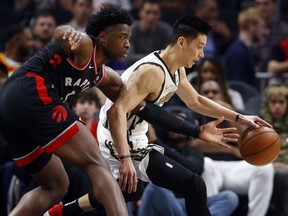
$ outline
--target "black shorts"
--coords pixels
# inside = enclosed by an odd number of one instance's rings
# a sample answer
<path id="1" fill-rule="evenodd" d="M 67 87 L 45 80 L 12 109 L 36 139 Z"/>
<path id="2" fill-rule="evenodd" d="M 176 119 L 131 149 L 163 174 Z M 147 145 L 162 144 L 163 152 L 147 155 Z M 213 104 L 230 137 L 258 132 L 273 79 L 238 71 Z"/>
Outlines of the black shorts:
<path id="1" fill-rule="evenodd" d="M 79 131 L 76 121 L 79 119 L 60 98 L 50 81 L 43 78 L 32 73 L 28 73 L 25 77 L 21 77 L 14 80 L 9 80 L 4 86 L 0 93 L 0 131 L 5 139 L 8 143 L 14 160 L 19 167 L 27 167 L 30 173 L 38 172 L 51 159 L 51 153 L 61 146 Z"/>

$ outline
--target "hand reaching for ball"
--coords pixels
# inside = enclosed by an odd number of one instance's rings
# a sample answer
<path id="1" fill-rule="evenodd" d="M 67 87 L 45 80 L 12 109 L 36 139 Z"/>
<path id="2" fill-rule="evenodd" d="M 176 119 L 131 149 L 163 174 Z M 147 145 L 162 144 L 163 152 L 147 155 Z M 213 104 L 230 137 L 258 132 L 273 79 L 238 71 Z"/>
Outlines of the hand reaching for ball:
<path id="1" fill-rule="evenodd" d="M 236 122 L 240 124 L 248 127 L 253 126 L 254 128 L 258 128 L 262 126 L 267 126 L 265 127 L 273 128 L 273 126 L 272 125 L 268 123 L 264 120 L 257 116 L 253 115 L 243 115 L 239 114 L 239 116 L 236 120 Z"/>

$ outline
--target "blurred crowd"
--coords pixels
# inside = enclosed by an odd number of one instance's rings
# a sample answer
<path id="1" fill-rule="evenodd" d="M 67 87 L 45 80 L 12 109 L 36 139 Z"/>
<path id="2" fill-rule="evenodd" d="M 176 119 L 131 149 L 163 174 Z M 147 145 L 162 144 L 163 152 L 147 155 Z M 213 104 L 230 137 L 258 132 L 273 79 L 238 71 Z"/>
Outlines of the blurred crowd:
<path id="1" fill-rule="evenodd" d="M 79 0 L 1 0 L 0 8 L 0 87 L 18 67 L 39 50 L 43 49 L 52 39 L 55 28 L 60 25 L 69 25 L 83 33 L 89 16 L 108 4 L 117 4 L 130 11 L 134 19 L 128 57 L 122 61 L 111 61 L 107 65 L 120 73 L 142 57 L 153 51 L 163 49 L 168 42 L 173 22 L 184 13 L 193 13 L 209 23 L 214 29 L 209 35 L 204 50 L 205 57 L 194 66 L 185 70 L 190 82 L 199 93 L 229 108 L 244 114 L 253 114 L 258 115 L 271 124 L 281 137 L 282 147 L 278 158 L 271 164 L 261 167 L 255 167 L 243 161 L 236 145 L 228 149 L 209 144 L 197 139 L 163 130 L 152 125 L 149 131 L 150 140 L 162 144 L 167 148 L 177 151 L 183 160 L 192 161 L 194 157 L 200 158 L 199 173 L 205 180 L 209 198 L 224 191 L 233 191 L 236 195 L 229 215 L 270 216 L 288 216 L 288 74 L 288 6 L 286 0 L 235 0 L 231 1 L 217 0 Z M 0 195 L 0 215 L 6 215 L 15 205 L 23 194 L 35 186 L 31 178 L 16 167 L 12 161 L 6 142 L 0 137 Z M 131 215 L 160 215 L 185 215 L 182 210 L 183 206 L 177 195 L 148 184 L 142 199 L 135 203 L 128 203 Z M 96 138 L 98 111 L 106 98 L 94 88 L 69 102 L 71 107 L 85 121 Z M 165 108 L 186 119 L 200 125 L 204 124 L 211 120 L 204 116 L 200 116 L 186 109 L 175 95 Z M 85 193 L 90 186 L 89 182 L 81 172 L 71 169 L 70 173 L 74 175 L 70 191 L 63 201 L 68 202 Z M 156 199 L 160 192 L 168 199 Z M 172 208 L 169 202 L 180 205 Z M 90 215 L 103 215 L 103 213 L 95 212 Z M 227 208 L 219 202 L 218 208 Z M 246 128 L 238 128 L 240 134 Z M 232 124 L 224 121 L 223 126 Z M 261 187 L 265 181 L 265 188 Z M 179 212 L 174 210 L 179 207 Z"/>

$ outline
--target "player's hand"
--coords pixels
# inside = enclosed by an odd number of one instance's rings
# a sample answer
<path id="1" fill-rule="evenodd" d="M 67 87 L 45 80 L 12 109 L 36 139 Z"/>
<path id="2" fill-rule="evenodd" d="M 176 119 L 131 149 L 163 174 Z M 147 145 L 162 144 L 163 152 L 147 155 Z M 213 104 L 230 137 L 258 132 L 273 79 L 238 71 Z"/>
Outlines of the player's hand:
<path id="1" fill-rule="evenodd" d="M 63 40 L 68 40 L 71 46 L 71 50 L 74 50 L 78 48 L 80 44 L 80 42 L 83 38 L 82 33 L 78 31 L 76 31 L 76 30 L 72 28 L 64 32 L 63 36 Z"/>
<path id="2" fill-rule="evenodd" d="M 135 192 L 136 192 L 137 188 L 137 176 L 135 168 L 132 162 L 131 158 L 120 159 L 119 170 L 119 184 L 122 191 L 126 191 L 125 190 L 128 182 L 128 193 Z"/>
<path id="3" fill-rule="evenodd" d="M 237 132 L 236 134 L 237 128 L 233 127 L 225 128 L 217 128 L 217 125 L 224 121 L 224 117 L 222 117 L 214 121 L 212 121 L 202 126 L 201 127 L 201 131 L 199 135 L 199 139 L 200 139 L 207 142 L 219 145 L 223 147 L 230 148 L 230 146 L 224 143 L 227 142 L 238 142 L 239 136 L 239 135 Z"/>
<path id="4" fill-rule="evenodd" d="M 252 115 L 241 115 L 240 113 L 237 123 L 238 123 L 242 125 L 245 125 L 249 127 L 249 126 L 253 126 L 254 128 L 258 128 L 262 126 L 266 126 L 267 127 L 272 128 L 273 126 L 262 119 L 260 117 Z"/>

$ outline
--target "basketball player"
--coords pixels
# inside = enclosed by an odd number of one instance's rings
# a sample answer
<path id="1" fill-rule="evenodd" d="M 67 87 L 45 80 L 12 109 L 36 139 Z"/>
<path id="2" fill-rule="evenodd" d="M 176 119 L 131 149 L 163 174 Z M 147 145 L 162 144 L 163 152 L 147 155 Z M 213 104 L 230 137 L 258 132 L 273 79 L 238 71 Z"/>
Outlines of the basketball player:
<path id="1" fill-rule="evenodd" d="M 125 84 L 114 105 L 112 101 L 107 100 L 100 112 L 100 121 L 98 127 L 98 138 L 100 149 L 103 155 L 108 162 L 113 175 L 119 182 L 120 186 L 124 192 L 125 197 L 131 196 L 138 191 L 137 183 L 138 179 L 142 181 L 150 181 L 157 185 L 171 190 L 183 196 L 186 201 L 187 215 L 200 215 L 202 216 L 211 215 L 206 205 L 206 188 L 203 179 L 188 170 L 163 154 L 163 149 L 155 144 L 149 144 L 146 134 L 147 130 L 147 122 L 130 112 L 143 100 L 152 102 L 160 106 L 165 102 L 176 92 L 189 108 L 194 110 L 202 114 L 214 117 L 221 117 L 218 121 L 219 124 L 224 118 L 230 121 L 235 121 L 241 124 L 257 127 L 261 124 L 271 127 L 268 123 L 256 116 L 249 116 L 241 115 L 214 102 L 199 95 L 190 84 L 186 77 L 184 67 L 190 67 L 198 61 L 204 56 L 203 49 L 207 40 L 207 34 L 211 31 L 211 26 L 197 17 L 190 15 L 185 15 L 175 23 L 169 44 L 163 51 L 156 51 L 138 61 L 125 71 L 122 77 Z M 70 215 L 74 215 L 76 207 L 75 203 L 79 206 L 87 196 L 87 194 L 76 202 L 65 206 L 63 212 L 67 211 L 70 207 Z M 171 121 L 167 117 L 166 122 Z M 84 209 L 83 204 L 80 208 Z M 88 204 L 85 209 L 89 208 Z"/>
<path id="2" fill-rule="evenodd" d="M 120 77 L 104 69 L 104 63 L 112 58 L 119 59 L 127 56 L 128 51 L 132 20 L 128 12 L 116 7 L 107 7 L 97 14 L 92 16 L 87 26 L 85 35 L 75 31 L 69 26 L 58 27 L 55 31 L 54 36 L 55 41 L 50 44 L 15 71 L 5 84 L 0 96 L 0 129 L 10 146 L 14 160 L 19 167 L 24 167 L 29 171 L 40 186 L 24 195 L 10 215 L 43 215 L 45 211 L 62 199 L 66 192 L 69 184 L 67 176 L 58 157 L 61 157 L 85 171 L 92 181 L 94 195 L 103 204 L 108 215 L 127 215 L 127 209 L 121 192 L 98 148 L 94 138 L 88 129 L 78 121 L 78 117 L 68 108 L 65 102 L 70 95 L 77 94 L 82 91 L 93 86 L 97 86 L 114 101 L 122 84 Z"/>
<path id="3" fill-rule="evenodd" d="M 89 202 L 93 205 L 95 198 L 103 204 L 108 215 L 127 215 L 126 207 L 120 190 L 98 148 L 94 138 L 86 127 L 78 121 L 78 117 L 68 108 L 65 102 L 69 97 L 93 86 L 99 87 L 113 102 L 116 98 L 122 86 L 122 79 L 110 69 L 103 64 L 112 59 L 116 60 L 126 57 L 128 53 L 132 19 L 127 12 L 116 7 L 110 6 L 101 10 L 98 14 L 92 15 L 86 29 L 86 34 L 82 34 L 76 31 L 69 26 L 61 26 L 56 29 L 54 35 L 54 41 L 29 60 L 14 73 L 1 90 L 0 99 L 0 128 L 1 132 L 10 145 L 13 157 L 17 165 L 26 169 L 34 178 L 40 186 L 24 195 L 10 215 L 41 215 L 54 204 L 60 201 L 68 189 L 68 179 L 59 157 L 61 157 L 70 163 L 77 166 L 86 172 L 91 179 L 93 191 L 89 196 Z M 235 140 L 234 129 L 220 130 L 216 128 L 216 121 L 201 130 L 197 127 L 185 124 L 179 129 L 185 129 L 188 134 L 203 137 L 208 137 L 207 141 L 219 143 L 223 141 Z M 145 106 L 140 115 L 145 119 L 145 113 L 150 113 Z M 154 113 L 153 121 L 160 115 Z M 171 127 L 176 126 L 177 119 Z"/>

